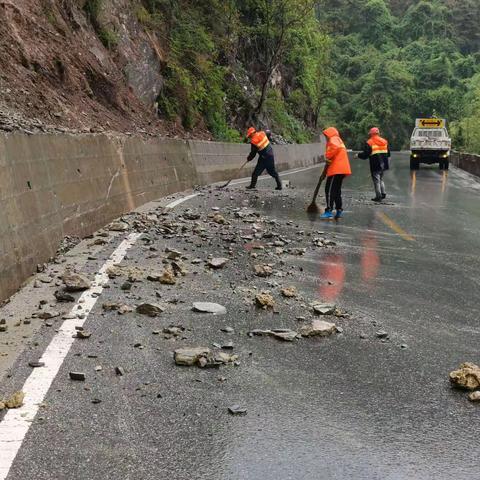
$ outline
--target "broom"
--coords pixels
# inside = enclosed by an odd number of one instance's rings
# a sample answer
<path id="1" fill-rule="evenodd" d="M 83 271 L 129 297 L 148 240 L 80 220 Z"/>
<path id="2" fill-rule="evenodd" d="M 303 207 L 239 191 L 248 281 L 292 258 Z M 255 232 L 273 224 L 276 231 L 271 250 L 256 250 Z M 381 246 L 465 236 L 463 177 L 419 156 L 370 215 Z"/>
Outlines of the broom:
<path id="1" fill-rule="evenodd" d="M 218 189 L 222 189 L 227 187 L 239 174 L 241 170 L 245 167 L 248 162 L 248 159 L 238 170 L 235 174 L 228 182 L 223 185 L 218 187 Z"/>
<path id="2" fill-rule="evenodd" d="M 307 211 L 309 213 L 320 213 L 320 209 L 316 203 L 316 201 L 321 185 L 322 184 L 325 177 L 324 178 L 323 172 L 322 172 L 317 185 L 315 189 L 312 201 L 310 205 L 308 206 Z"/>

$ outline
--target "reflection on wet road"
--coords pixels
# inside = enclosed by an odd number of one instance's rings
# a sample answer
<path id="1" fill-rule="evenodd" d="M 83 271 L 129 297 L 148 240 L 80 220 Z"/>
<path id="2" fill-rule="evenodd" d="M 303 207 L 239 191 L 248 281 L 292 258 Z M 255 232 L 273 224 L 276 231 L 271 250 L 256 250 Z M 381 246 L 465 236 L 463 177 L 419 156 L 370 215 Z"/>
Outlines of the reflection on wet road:
<path id="1" fill-rule="evenodd" d="M 396 154 L 386 178 L 388 197 L 382 206 L 371 202 L 372 188 L 366 165 L 353 159 L 354 174 L 345 184 L 346 215 L 340 222 L 323 222 L 294 208 L 279 209 L 271 202 L 255 204 L 270 214 L 289 218 L 303 228 L 335 234 L 344 248 L 306 258 L 303 266 L 322 301 L 335 301 L 353 311 L 354 335 L 364 338 L 380 328 L 388 331 L 391 340 L 387 344 L 344 338 L 331 350 L 328 344 L 319 345 L 318 360 L 296 376 L 303 394 L 301 399 L 292 399 L 291 421 L 272 417 L 271 422 L 284 422 L 277 435 L 290 439 L 279 447 L 290 456 L 291 465 L 281 468 L 265 467 L 267 456 L 278 457 L 278 437 L 272 438 L 272 448 L 255 437 L 254 444 L 264 449 L 261 456 L 251 447 L 242 452 L 257 466 L 246 469 L 251 473 L 242 478 L 369 479 L 464 479 L 478 476 L 480 410 L 449 388 L 447 373 L 463 361 L 479 361 L 480 329 L 478 313 L 480 230 L 479 181 L 455 168 L 448 173 L 429 167 L 410 173 L 407 155 Z M 312 172 L 291 178 L 294 188 L 303 190 L 307 202 L 315 183 Z M 330 379 L 320 387 L 307 388 L 317 370 Z M 300 421 L 293 405 L 305 412 L 304 420 Z"/>

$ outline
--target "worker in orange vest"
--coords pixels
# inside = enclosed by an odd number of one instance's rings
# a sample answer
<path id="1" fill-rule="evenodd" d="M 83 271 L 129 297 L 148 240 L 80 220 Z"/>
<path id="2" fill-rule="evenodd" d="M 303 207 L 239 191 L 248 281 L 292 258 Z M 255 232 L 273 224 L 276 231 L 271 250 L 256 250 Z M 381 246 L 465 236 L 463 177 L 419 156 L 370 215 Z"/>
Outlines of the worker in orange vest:
<path id="1" fill-rule="evenodd" d="M 327 141 L 325 156 L 326 160 L 326 164 L 322 175 L 322 179 L 327 178 L 325 189 L 326 197 L 326 207 L 325 212 L 319 217 L 326 220 L 335 218 L 338 219 L 343 216 L 342 191 L 342 184 L 345 177 L 351 175 L 351 169 L 347 151 L 343 141 L 341 138 L 337 129 L 333 127 L 328 127 L 323 133 Z M 333 213 L 334 206 L 336 210 L 335 217 Z"/>
<path id="2" fill-rule="evenodd" d="M 275 190 L 282 190 L 282 184 L 279 176 L 275 168 L 275 163 L 273 149 L 271 145 L 268 133 L 261 131 L 256 131 L 255 127 L 250 127 L 247 132 L 247 137 L 251 144 L 251 151 L 247 159 L 248 161 L 252 161 L 258 153 L 259 157 L 256 167 L 253 172 L 250 185 L 245 188 L 250 189 L 254 189 L 257 183 L 258 177 L 262 174 L 264 170 L 267 170 L 268 174 L 274 178 L 277 185 Z"/>
<path id="3" fill-rule="evenodd" d="M 371 201 L 380 202 L 386 198 L 386 192 L 384 180 L 384 172 L 389 169 L 389 165 L 390 151 L 388 141 L 380 136 L 380 130 L 376 127 L 372 127 L 369 133 L 369 137 L 370 137 L 364 146 L 363 151 L 358 154 L 359 159 L 369 159 L 371 173 L 375 191 L 375 196 Z"/>

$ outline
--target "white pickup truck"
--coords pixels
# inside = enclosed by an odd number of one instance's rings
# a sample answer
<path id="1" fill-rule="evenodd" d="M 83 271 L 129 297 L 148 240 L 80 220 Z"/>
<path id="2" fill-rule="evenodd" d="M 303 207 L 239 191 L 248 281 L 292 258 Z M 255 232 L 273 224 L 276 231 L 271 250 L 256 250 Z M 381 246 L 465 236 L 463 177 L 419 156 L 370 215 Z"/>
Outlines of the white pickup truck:
<path id="1" fill-rule="evenodd" d="M 430 118 L 416 119 L 416 125 L 411 137 L 410 147 L 411 151 L 410 162 L 410 170 L 418 170 L 420 163 L 433 164 L 438 163 L 441 170 L 448 170 L 451 145 L 451 140 L 447 131 L 445 119 Z"/>

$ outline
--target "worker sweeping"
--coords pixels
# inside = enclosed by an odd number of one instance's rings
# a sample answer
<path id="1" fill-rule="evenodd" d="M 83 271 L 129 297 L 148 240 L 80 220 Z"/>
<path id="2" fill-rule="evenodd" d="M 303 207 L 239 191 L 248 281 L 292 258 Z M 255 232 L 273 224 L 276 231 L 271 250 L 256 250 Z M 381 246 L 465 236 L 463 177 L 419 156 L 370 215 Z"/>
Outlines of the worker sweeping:
<path id="1" fill-rule="evenodd" d="M 250 189 L 255 189 L 259 176 L 266 170 L 275 180 L 277 185 L 275 190 L 282 190 L 282 184 L 279 176 L 275 168 L 274 152 L 267 133 L 263 131 L 256 131 L 255 127 L 250 127 L 247 132 L 247 137 L 251 144 L 251 151 L 247 158 L 247 161 L 252 161 L 258 153 L 259 157 L 256 167 L 253 172 L 250 185 L 245 188 Z"/>
<path id="2" fill-rule="evenodd" d="M 376 127 L 372 127 L 369 133 L 369 137 L 370 137 L 364 146 L 363 151 L 358 154 L 358 158 L 363 159 L 369 159 L 370 163 L 370 169 L 375 191 L 375 196 L 371 201 L 380 202 L 386 198 L 386 192 L 384 180 L 384 172 L 389 169 L 389 165 L 390 151 L 388 141 L 380 136 L 380 130 Z"/>
<path id="3" fill-rule="evenodd" d="M 323 133 L 327 141 L 325 156 L 326 160 L 326 164 L 321 176 L 321 179 L 327 178 L 325 187 L 326 201 L 326 205 L 325 212 L 319 217 L 322 219 L 340 219 L 343 215 L 342 188 L 342 184 L 345 177 L 351 175 L 351 168 L 346 147 L 337 129 L 333 127 L 328 127 Z M 336 210 L 335 216 L 333 213 L 334 207 Z"/>

